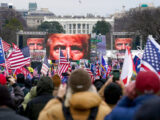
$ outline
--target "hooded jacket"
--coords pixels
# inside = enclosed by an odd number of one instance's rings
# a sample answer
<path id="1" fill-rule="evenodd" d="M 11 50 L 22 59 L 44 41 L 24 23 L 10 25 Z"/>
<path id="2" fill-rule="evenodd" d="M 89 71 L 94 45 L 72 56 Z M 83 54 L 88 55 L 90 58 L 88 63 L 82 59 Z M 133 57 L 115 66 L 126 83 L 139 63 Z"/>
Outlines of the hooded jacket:
<path id="1" fill-rule="evenodd" d="M 96 118 L 96 120 L 103 120 L 105 116 L 106 115 L 110 113 L 111 109 L 103 102 L 101 98 L 98 94 L 93 92 L 88 92 L 88 91 L 86 92 L 80 92 L 74 93 L 71 97 L 69 101 L 70 107 L 69 107 L 71 115 L 74 120 L 86 120 L 88 117 L 90 113 L 91 108 L 98 106 L 98 112 Z M 41 112 L 38 120 L 65 120 L 64 114 L 62 108 L 62 103 L 57 99 L 53 99 L 49 101 L 45 107 Z"/>
<path id="2" fill-rule="evenodd" d="M 144 95 L 139 96 L 133 100 L 131 100 L 126 96 L 123 97 L 115 107 L 110 114 L 105 117 L 105 120 L 133 120 L 136 112 L 140 107 L 145 102 L 148 100 L 153 99 L 159 97 L 151 94 L 146 94 Z"/>
<path id="3" fill-rule="evenodd" d="M 32 120 L 37 120 L 39 113 L 43 108 L 49 100 L 53 98 L 52 91 L 53 93 L 53 89 L 54 89 L 52 80 L 48 77 L 42 77 L 38 83 L 37 86 L 37 96 L 30 101 L 27 105 L 25 113 L 26 116 Z"/>

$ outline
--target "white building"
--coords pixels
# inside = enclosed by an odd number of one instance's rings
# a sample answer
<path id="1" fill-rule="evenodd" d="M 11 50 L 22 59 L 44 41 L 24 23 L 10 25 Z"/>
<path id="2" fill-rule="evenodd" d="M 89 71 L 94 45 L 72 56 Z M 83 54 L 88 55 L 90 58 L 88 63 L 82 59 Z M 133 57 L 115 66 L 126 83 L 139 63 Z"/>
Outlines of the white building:
<path id="1" fill-rule="evenodd" d="M 33 15 L 28 15 L 27 18 L 27 23 L 28 27 L 35 28 L 43 22 L 46 21 L 56 21 L 60 23 L 63 27 L 67 35 L 68 34 L 91 34 L 92 32 L 93 26 L 98 22 L 96 21 L 101 21 L 102 19 L 108 22 L 113 26 L 114 23 L 114 19 L 112 18 L 95 17 L 76 16 L 58 16 L 50 15 L 52 16 L 46 15 L 38 15 L 40 16 L 36 15 L 36 16 L 32 14 Z"/>
<path id="2" fill-rule="evenodd" d="M 101 21 L 102 19 L 108 22 L 113 26 L 113 22 L 114 22 L 113 18 L 109 18 L 95 17 L 93 18 L 92 16 L 92 18 L 81 16 L 65 17 L 65 16 L 63 17 L 44 17 L 44 21 L 56 21 L 60 23 L 63 27 L 66 33 L 69 34 L 91 34 L 92 32 L 93 26 L 98 22 L 96 21 Z"/>

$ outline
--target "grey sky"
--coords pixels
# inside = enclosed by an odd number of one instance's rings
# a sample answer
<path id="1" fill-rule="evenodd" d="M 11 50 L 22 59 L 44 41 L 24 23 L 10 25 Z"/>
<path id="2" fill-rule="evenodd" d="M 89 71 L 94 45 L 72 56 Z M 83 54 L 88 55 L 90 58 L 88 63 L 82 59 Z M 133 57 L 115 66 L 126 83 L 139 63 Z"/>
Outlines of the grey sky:
<path id="1" fill-rule="evenodd" d="M 104 15 L 109 14 L 122 10 L 122 6 L 125 6 L 125 10 L 127 10 L 130 8 L 136 7 L 139 6 L 140 3 L 153 3 L 155 7 L 160 6 L 160 0 L 0 0 L 0 2 L 11 2 L 16 8 L 17 9 L 28 9 L 28 3 L 31 2 L 36 2 L 38 6 L 38 9 L 43 8 L 50 8 L 48 9 L 57 15 L 85 15 L 88 13 L 92 13 L 96 15 L 101 15 L 106 16 Z"/>

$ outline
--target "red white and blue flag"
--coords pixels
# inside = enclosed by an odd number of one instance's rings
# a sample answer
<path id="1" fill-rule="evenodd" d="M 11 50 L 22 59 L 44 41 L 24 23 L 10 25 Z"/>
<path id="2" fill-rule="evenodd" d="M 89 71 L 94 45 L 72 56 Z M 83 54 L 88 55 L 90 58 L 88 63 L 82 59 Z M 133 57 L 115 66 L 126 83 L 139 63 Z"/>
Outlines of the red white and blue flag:
<path id="1" fill-rule="evenodd" d="M 100 71 L 98 61 L 96 64 L 96 75 L 95 79 L 100 79 Z"/>
<path id="2" fill-rule="evenodd" d="M 42 63 L 41 73 L 45 75 L 47 75 L 47 73 L 49 69 L 49 65 L 47 57 L 45 57 L 44 60 L 43 65 Z"/>
<path id="3" fill-rule="evenodd" d="M 10 69 L 15 69 L 20 68 L 26 65 L 30 64 L 30 57 L 27 57 L 25 58 L 21 50 L 14 44 L 13 45 L 13 49 L 14 49 L 10 55 L 9 53 L 9 57 L 7 59 L 9 60 L 10 64 Z"/>
<path id="4" fill-rule="evenodd" d="M 3 48 L 2 38 L 0 38 L 0 64 L 6 63 L 5 62 L 5 57 L 4 53 Z"/>
<path id="5" fill-rule="evenodd" d="M 66 72 L 68 69 L 70 65 L 68 61 L 66 59 L 61 50 L 60 51 L 60 55 L 58 69 L 58 74 L 62 80 L 63 75 L 62 77 L 62 73 Z"/>
<path id="6" fill-rule="evenodd" d="M 3 48 L 4 52 L 6 52 L 10 49 L 11 45 L 6 42 L 3 40 L 2 39 Z"/>
<path id="7" fill-rule="evenodd" d="M 141 72 L 143 70 L 147 71 L 150 70 L 154 72 L 160 77 L 160 45 L 156 42 L 152 36 L 149 36 L 147 41 L 143 56 L 141 62 L 141 70 L 140 68 Z"/>

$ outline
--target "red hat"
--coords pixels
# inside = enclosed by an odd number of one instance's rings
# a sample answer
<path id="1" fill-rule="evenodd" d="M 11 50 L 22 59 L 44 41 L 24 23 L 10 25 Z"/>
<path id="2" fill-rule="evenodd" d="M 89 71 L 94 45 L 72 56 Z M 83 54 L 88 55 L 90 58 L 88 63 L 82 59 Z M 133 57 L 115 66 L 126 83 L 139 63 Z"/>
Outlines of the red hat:
<path id="1" fill-rule="evenodd" d="M 150 71 L 140 71 L 137 76 L 136 79 L 136 86 L 135 86 L 138 91 L 142 93 L 157 93 L 160 89 L 160 79 L 154 72 Z"/>
<path id="2" fill-rule="evenodd" d="M 6 85 L 7 81 L 6 82 L 6 77 L 2 74 L 0 74 L 0 84 L 2 85 Z"/>

